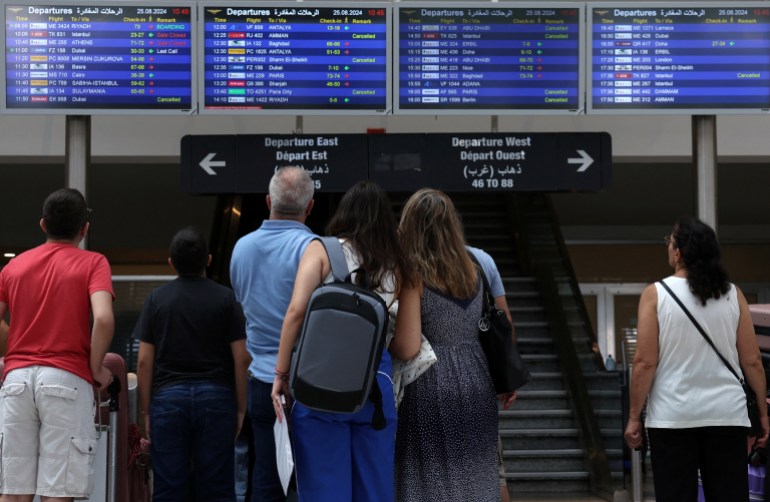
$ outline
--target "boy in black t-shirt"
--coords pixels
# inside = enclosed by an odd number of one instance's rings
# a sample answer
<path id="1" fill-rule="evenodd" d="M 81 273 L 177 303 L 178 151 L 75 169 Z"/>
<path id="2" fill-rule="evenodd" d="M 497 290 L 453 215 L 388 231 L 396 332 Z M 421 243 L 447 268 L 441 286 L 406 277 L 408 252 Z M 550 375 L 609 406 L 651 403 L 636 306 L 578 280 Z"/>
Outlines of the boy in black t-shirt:
<path id="1" fill-rule="evenodd" d="M 246 408 L 247 370 L 251 359 L 245 345 L 245 323 L 242 310 L 231 290 L 206 278 L 205 270 L 211 259 L 204 236 L 193 228 L 189 227 L 178 231 L 171 241 L 169 262 L 178 274 L 177 279 L 152 291 L 148 296 L 133 334 L 140 342 L 137 370 L 140 404 L 145 421 L 146 434 L 150 440 L 154 475 L 153 492 L 158 500 L 189 500 L 188 491 L 192 479 L 197 500 L 234 500 L 234 441 L 242 425 Z"/>

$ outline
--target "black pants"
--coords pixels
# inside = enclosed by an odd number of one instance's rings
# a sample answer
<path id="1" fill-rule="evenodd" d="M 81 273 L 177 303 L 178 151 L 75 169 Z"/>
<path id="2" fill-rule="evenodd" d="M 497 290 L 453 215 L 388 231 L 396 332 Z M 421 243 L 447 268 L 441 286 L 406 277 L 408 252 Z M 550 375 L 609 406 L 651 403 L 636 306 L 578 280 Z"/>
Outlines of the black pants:
<path id="1" fill-rule="evenodd" d="M 704 427 L 687 429 L 670 429 L 648 428 L 656 502 L 697 502 L 697 475 L 700 468 L 706 502 L 748 502 L 747 445 L 747 429 L 742 427 Z"/>

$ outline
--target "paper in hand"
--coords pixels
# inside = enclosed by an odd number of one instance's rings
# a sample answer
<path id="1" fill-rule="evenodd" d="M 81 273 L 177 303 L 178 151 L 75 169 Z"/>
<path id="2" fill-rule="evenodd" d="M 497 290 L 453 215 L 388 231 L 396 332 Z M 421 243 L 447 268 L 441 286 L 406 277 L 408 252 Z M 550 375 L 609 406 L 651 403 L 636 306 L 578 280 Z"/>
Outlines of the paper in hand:
<path id="1" fill-rule="evenodd" d="M 292 450 L 288 430 L 288 426 L 285 415 L 284 420 L 280 421 L 276 420 L 274 427 L 274 432 L 276 448 L 276 458 L 279 477 L 285 494 L 287 494 L 290 481 L 294 466 Z"/>

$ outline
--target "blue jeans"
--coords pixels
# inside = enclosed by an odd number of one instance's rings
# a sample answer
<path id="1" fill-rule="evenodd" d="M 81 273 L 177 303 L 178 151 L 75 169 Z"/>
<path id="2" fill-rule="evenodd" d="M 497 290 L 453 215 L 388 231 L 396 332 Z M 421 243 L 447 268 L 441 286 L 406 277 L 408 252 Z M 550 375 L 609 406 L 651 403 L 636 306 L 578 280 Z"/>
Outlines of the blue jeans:
<path id="1" fill-rule="evenodd" d="M 276 417 L 271 398 L 272 383 L 265 383 L 254 378 L 249 378 L 248 401 L 248 414 L 251 420 L 255 458 L 252 475 L 251 502 L 282 502 L 286 500 L 277 471 L 274 432 L 274 425 Z"/>
<path id="2" fill-rule="evenodd" d="M 234 442 L 237 418 L 236 402 L 234 390 L 224 385 L 205 381 L 190 381 L 163 388 L 153 395 L 151 406 L 151 451 L 154 476 L 153 489 L 153 502 L 164 502 L 196 500 L 210 502 L 234 502 Z M 194 500 L 188 492 L 192 486 L 195 493 Z"/>

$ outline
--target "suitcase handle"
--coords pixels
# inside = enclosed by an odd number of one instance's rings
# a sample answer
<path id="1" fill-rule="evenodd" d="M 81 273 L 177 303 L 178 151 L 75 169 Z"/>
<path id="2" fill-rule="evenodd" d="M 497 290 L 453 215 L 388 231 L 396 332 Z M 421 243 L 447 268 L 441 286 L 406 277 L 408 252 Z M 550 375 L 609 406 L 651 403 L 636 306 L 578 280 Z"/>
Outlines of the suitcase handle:
<path id="1" fill-rule="evenodd" d="M 113 374 L 113 378 L 111 382 L 106 389 L 110 396 L 109 403 L 109 408 L 110 412 L 119 411 L 120 407 L 118 398 L 121 390 L 121 382 L 118 376 Z"/>

